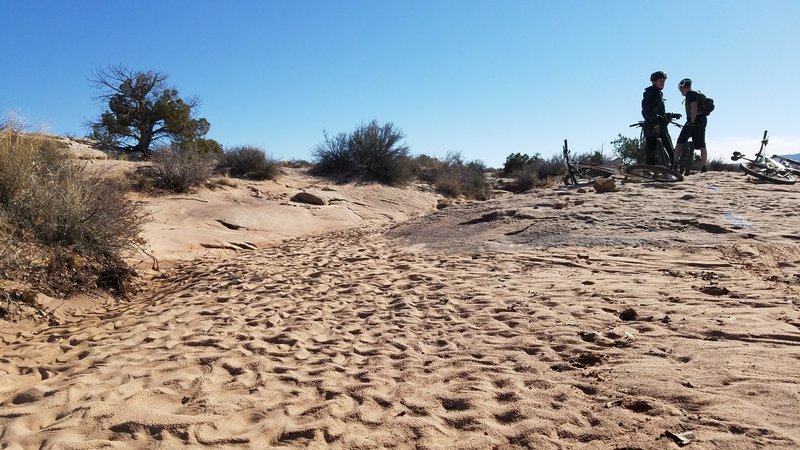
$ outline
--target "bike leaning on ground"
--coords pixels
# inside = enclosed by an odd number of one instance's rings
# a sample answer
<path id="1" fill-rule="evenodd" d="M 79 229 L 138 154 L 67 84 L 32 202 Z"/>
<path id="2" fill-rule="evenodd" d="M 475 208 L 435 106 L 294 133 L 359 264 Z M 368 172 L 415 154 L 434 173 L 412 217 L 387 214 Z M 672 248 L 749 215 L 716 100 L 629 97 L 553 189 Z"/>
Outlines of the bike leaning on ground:
<path id="1" fill-rule="evenodd" d="M 604 178 L 617 176 L 622 177 L 626 176 L 619 167 L 615 166 L 595 163 L 578 161 L 571 158 L 571 154 L 568 147 L 567 139 L 564 139 L 563 154 L 567 170 L 567 174 L 564 178 L 565 185 L 577 186 L 590 184 L 597 178 Z"/>
<path id="2" fill-rule="evenodd" d="M 683 180 L 683 175 L 671 168 L 672 163 L 661 137 L 658 137 L 656 141 L 656 165 L 636 164 L 626 167 L 624 172 L 630 175 L 654 181 L 665 182 L 677 182 Z M 641 128 L 641 142 L 645 141 L 644 131 L 645 121 L 640 121 L 629 126 Z M 674 118 L 670 117 L 670 121 L 662 126 L 674 125 L 681 127 Z M 670 140 L 669 145 L 673 149 L 671 138 L 667 132 L 667 136 Z"/>
<path id="3" fill-rule="evenodd" d="M 745 160 L 745 162 L 740 163 L 740 167 L 745 173 L 763 181 L 779 184 L 794 184 L 796 181 L 792 174 L 792 170 L 774 159 L 763 155 L 763 153 L 768 143 L 767 130 L 765 130 L 758 153 L 751 160 L 738 151 L 733 152 L 732 160 L 737 161 L 741 159 Z"/>

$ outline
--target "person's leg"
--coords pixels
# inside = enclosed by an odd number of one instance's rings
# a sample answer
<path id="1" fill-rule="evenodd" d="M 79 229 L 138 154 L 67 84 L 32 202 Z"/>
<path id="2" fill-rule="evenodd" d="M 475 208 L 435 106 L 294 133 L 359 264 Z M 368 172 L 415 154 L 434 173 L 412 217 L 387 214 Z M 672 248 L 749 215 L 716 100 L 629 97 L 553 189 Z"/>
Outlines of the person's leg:
<path id="1" fill-rule="evenodd" d="M 705 172 L 707 163 L 707 147 L 705 139 L 707 120 L 706 116 L 700 116 L 696 121 L 696 125 L 692 133 L 692 138 L 695 148 L 699 148 L 701 153 L 701 172 Z"/>
<path id="2" fill-rule="evenodd" d="M 707 168 L 706 169 L 707 161 L 707 150 L 706 146 L 704 146 L 700 149 L 701 155 L 701 172 L 706 172 Z"/>
<path id="3" fill-rule="evenodd" d="M 674 168 L 675 162 L 675 156 L 671 138 L 668 133 L 665 126 L 662 130 L 660 137 L 662 142 L 663 147 L 667 154 L 667 166 L 670 168 Z"/>
<path id="4" fill-rule="evenodd" d="M 653 136 L 648 136 L 650 137 L 646 137 L 646 164 L 650 165 L 654 165 L 656 162 L 656 155 L 655 157 L 656 149 L 657 137 Z"/>

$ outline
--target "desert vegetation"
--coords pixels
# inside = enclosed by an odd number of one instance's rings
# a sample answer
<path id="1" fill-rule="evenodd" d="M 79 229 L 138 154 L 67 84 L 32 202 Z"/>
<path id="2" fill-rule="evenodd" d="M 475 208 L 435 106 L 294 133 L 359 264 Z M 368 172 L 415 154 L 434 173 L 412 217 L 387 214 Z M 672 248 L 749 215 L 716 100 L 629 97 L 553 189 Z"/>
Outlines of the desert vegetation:
<path id="1" fill-rule="evenodd" d="M 7 123 L 0 130 L 0 239 L 3 243 L 0 267 L 0 278 L 21 280 L 46 292 L 61 295 L 98 288 L 120 295 L 128 293 L 133 272 L 124 261 L 124 256 L 140 250 L 144 244 L 140 234 L 147 217 L 138 205 L 126 197 L 127 187 L 121 180 L 113 180 L 87 168 L 85 162 L 67 159 L 57 141 L 45 137 L 23 133 L 21 127 Z"/>
<path id="2" fill-rule="evenodd" d="M 111 66 L 107 68 L 95 70 L 91 82 L 98 92 L 97 98 L 106 108 L 97 120 L 88 124 L 91 130 L 91 136 L 106 147 L 123 148 L 133 153 L 148 157 L 155 145 L 185 144 L 194 142 L 201 153 L 219 153 L 221 149 L 217 142 L 204 138 L 210 128 L 210 123 L 204 118 L 195 116 L 199 101 L 197 97 L 182 98 L 174 87 L 167 86 L 168 74 L 155 71 L 136 71 L 123 66 Z"/>
<path id="3" fill-rule="evenodd" d="M 540 188 L 553 185 L 565 172 L 565 164 L 562 156 L 556 155 L 548 159 L 542 158 L 538 152 L 532 157 L 526 154 L 518 153 L 512 153 L 506 159 L 501 174 L 505 177 L 509 177 L 515 180 L 514 184 L 508 187 L 515 192 L 522 192 L 527 191 L 533 188 Z"/>
<path id="4" fill-rule="evenodd" d="M 408 146 L 401 142 L 406 135 L 390 121 L 382 125 L 374 120 L 368 123 L 359 125 L 353 132 L 344 132 L 331 136 L 324 132 L 324 141 L 315 147 L 313 172 L 321 175 L 351 178 L 358 177 L 391 185 L 398 185 L 408 182 L 411 178 L 411 169 Z"/>
<path id="5" fill-rule="evenodd" d="M 257 180 L 274 179 L 280 172 L 280 161 L 268 156 L 263 149 L 251 146 L 237 146 L 225 150 L 222 159 L 221 164 L 222 168 L 227 170 L 230 176 L 238 178 L 244 178 Z"/>

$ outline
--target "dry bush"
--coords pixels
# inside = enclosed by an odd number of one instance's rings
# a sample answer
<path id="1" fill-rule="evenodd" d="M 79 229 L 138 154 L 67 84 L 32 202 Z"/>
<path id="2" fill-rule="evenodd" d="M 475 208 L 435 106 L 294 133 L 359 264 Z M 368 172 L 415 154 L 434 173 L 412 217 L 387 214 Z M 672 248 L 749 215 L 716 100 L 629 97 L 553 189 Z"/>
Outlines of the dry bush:
<path id="1" fill-rule="evenodd" d="M 723 158 L 715 158 L 707 162 L 707 171 L 716 171 L 739 172 L 739 163 L 726 162 Z M 699 163 L 697 163 L 697 169 L 699 169 Z"/>
<path id="2" fill-rule="evenodd" d="M 307 169 L 312 167 L 314 165 L 310 162 L 305 160 L 299 159 L 290 159 L 292 160 L 284 161 L 281 163 L 284 167 L 297 169 L 300 168 L 305 168 Z"/>
<path id="3" fill-rule="evenodd" d="M 182 149 L 177 146 L 167 146 L 157 149 L 152 158 L 153 165 L 145 170 L 144 175 L 145 181 L 150 181 L 154 187 L 180 193 L 185 192 L 206 182 L 212 175 L 217 163 L 216 159 L 211 155 L 201 153 L 193 149 Z"/>
<path id="4" fill-rule="evenodd" d="M 351 133 L 340 133 L 332 137 L 324 132 L 324 141 L 314 148 L 314 172 L 322 175 L 346 177 L 357 175 L 369 180 L 374 180 L 384 184 L 395 185 L 406 183 L 411 179 L 411 161 L 409 157 L 409 147 L 399 142 L 405 137 L 404 133 L 391 122 L 381 125 L 375 119 L 369 123 L 360 125 Z"/>
<path id="5" fill-rule="evenodd" d="M 10 272 L 16 265 L 16 256 L 14 253 L 14 247 L 12 241 L 12 227 L 5 217 L 4 211 L 0 208 L 0 279 L 9 277 L 6 274 Z"/>
<path id="6" fill-rule="evenodd" d="M 418 179 L 424 182 L 434 184 L 443 165 L 442 161 L 434 157 L 422 154 L 411 159 L 411 170 L 413 175 Z"/>
<path id="7" fill-rule="evenodd" d="M 87 171 L 86 164 L 66 159 L 52 141 L 16 132 L 2 132 L 0 137 L 0 207 L 4 231 L 1 236 L 5 241 L 3 260 L 13 259 L 17 274 L 22 273 L 26 280 L 49 291 L 63 294 L 100 287 L 124 294 L 133 273 L 123 262 L 122 257 L 141 248 L 144 243 L 139 234 L 147 218 L 138 204 L 127 199 L 125 187 L 118 182 L 107 180 L 100 174 Z"/>
<path id="8" fill-rule="evenodd" d="M 280 171 L 280 162 L 271 157 L 268 157 L 262 149 L 256 147 L 244 146 L 234 147 L 225 151 L 222 160 L 222 166 L 228 169 L 230 176 L 240 178 L 247 178 L 257 180 L 273 179 L 279 175 Z"/>
<path id="9" fill-rule="evenodd" d="M 7 129 L 0 131 L 0 204 L 8 204 L 20 187 L 29 182 L 36 164 L 36 160 L 40 150 L 51 145 L 51 141 L 37 137 L 27 136 L 18 129 Z"/>
<path id="10" fill-rule="evenodd" d="M 480 161 L 464 162 L 460 154 L 456 153 L 451 153 L 442 161 L 435 180 L 435 185 L 438 190 L 445 195 L 453 197 L 463 196 L 470 199 L 485 200 L 489 198 L 491 193 L 491 189 L 485 177 L 486 168 Z"/>

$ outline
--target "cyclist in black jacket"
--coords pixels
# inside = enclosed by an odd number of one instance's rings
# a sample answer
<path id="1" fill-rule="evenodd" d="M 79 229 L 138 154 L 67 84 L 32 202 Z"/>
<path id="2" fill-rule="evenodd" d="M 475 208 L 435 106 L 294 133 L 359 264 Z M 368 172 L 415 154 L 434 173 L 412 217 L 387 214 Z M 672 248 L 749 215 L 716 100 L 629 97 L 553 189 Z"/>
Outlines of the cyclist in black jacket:
<path id="1" fill-rule="evenodd" d="M 706 172 L 707 154 L 707 149 L 705 139 L 707 120 L 707 113 L 701 110 L 698 100 L 698 93 L 692 89 L 692 80 L 688 78 L 684 78 L 679 83 L 679 89 L 681 93 L 685 98 L 685 103 L 687 120 L 677 139 L 676 154 L 679 158 L 681 153 L 687 149 L 687 145 L 689 138 L 691 138 L 695 149 L 700 149 L 701 153 L 701 172 Z M 690 159 L 694 156 L 690 154 Z"/>
<path id="2" fill-rule="evenodd" d="M 670 167 L 674 166 L 674 151 L 671 140 L 668 133 L 667 126 L 670 120 L 674 118 L 680 119 L 681 114 L 666 113 L 663 97 L 663 90 L 667 75 L 662 71 L 658 71 L 651 74 L 650 78 L 652 85 L 645 88 L 642 101 L 642 114 L 645 121 L 644 130 L 647 151 L 646 158 L 647 165 L 654 165 L 657 163 L 656 154 L 656 147 L 657 139 L 661 138 L 663 145 L 669 156 Z"/>

